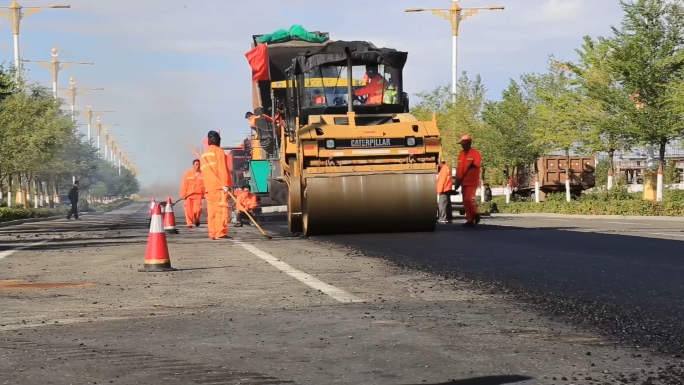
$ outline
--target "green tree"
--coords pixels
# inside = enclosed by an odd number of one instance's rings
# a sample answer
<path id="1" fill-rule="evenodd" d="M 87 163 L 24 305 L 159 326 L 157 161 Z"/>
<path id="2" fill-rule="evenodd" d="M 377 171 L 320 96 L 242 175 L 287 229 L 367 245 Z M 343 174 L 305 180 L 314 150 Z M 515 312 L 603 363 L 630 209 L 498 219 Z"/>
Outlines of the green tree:
<path id="1" fill-rule="evenodd" d="M 615 173 L 614 156 L 616 151 L 623 151 L 631 149 L 637 139 L 636 129 L 629 118 L 629 113 L 635 108 L 629 98 L 629 93 L 618 81 L 610 65 L 611 46 L 610 41 L 603 38 L 593 39 L 588 36 L 584 36 L 584 43 L 580 49 L 576 50 L 580 57 L 578 63 L 567 63 L 568 68 L 577 76 L 577 82 L 580 86 L 579 91 L 585 99 L 584 119 L 588 124 L 585 137 L 584 149 L 594 153 L 603 152 L 608 154 L 609 166 L 605 171 L 609 174 Z"/>
<path id="2" fill-rule="evenodd" d="M 680 136 L 684 128 L 684 122 L 680 114 L 672 105 L 672 85 L 682 81 L 684 64 L 684 7 L 681 3 L 664 0 L 637 0 L 628 3 L 620 1 L 625 14 L 620 29 L 613 27 L 614 38 L 610 39 L 611 53 L 609 63 L 621 85 L 632 92 L 638 102 L 643 104 L 643 108 L 635 108 L 629 111 L 630 120 L 637 128 L 637 139 L 644 144 L 658 146 L 661 171 L 665 165 L 665 152 L 667 144 Z"/>
<path id="3" fill-rule="evenodd" d="M 489 135 L 488 140 L 491 144 L 488 149 L 492 152 L 486 155 L 493 160 L 497 167 L 506 168 L 527 164 L 533 164 L 542 153 L 541 147 L 534 145 L 533 106 L 523 89 L 518 83 L 511 79 L 508 88 L 502 91 L 502 101 L 490 101 L 485 104 L 483 118 L 489 129 L 487 133 Z"/>
<path id="4" fill-rule="evenodd" d="M 453 163 L 461 149 L 458 143 L 462 135 L 468 134 L 473 136 L 474 146 L 485 151 L 486 144 L 478 139 L 484 128 L 482 113 L 486 97 L 486 89 L 478 75 L 475 80 L 470 80 L 465 71 L 458 81 L 455 101 L 452 101 L 452 95 L 448 86 L 439 87 L 430 92 L 424 92 L 417 94 L 422 100 L 417 106 L 412 109 L 412 114 L 421 120 L 431 120 L 433 112 L 436 116 L 437 123 L 442 139 L 443 157 Z"/>
<path id="5" fill-rule="evenodd" d="M 567 156 L 574 150 L 579 149 L 582 145 L 583 133 L 586 129 L 586 111 L 587 105 L 570 74 L 563 68 L 558 66 L 552 56 L 549 62 L 549 71 L 545 74 L 534 74 L 526 75 L 522 78 L 531 94 L 531 100 L 534 104 L 534 110 L 532 119 L 534 128 L 532 134 L 534 145 L 543 150 L 550 151 L 561 151 Z"/>

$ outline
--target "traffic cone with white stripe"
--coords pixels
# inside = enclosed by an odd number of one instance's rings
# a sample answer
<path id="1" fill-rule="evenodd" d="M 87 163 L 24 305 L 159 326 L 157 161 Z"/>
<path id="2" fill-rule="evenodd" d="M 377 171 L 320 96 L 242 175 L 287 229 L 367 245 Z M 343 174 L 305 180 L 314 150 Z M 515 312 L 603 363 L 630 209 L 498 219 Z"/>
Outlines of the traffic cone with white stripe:
<path id="1" fill-rule="evenodd" d="M 143 268 L 138 271 L 143 272 L 153 272 L 176 271 L 171 266 L 168 248 L 165 233 L 163 228 L 161 210 L 159 205 L 155 205 L 152 215 L 148 240 L 144 264 Z"/>
<path id="2" fill-rule="evenodd" d="M 169 197 L 165 206 L 165 214 L 163 217 L 163 222 L 164 230 L 168 233 L 173 233 L 178 234 L 178 230 L 176 227 L 175 215 L 173 211 L 173 205 L 171 199 Z"/>

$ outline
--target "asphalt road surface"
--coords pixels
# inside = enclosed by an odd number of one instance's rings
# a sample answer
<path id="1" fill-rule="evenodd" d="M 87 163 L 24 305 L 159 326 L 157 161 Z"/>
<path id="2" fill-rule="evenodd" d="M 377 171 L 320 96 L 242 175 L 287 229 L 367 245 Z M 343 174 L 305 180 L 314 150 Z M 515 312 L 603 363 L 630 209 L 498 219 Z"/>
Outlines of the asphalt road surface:
<path id="1" fill-rule="evenodd" d="M 273 222 L 265 226 L 275 237 L 268 241 L 251 226 L 230 230 L 231 240 L 207 240 L 205 227 L 190 230 L 179 226 L 180 234 L 168 234 L 167 240 L 174 273 L 141 273 L 148 237 L 147 213 L 143 202 L 109 214 L 84 216 L 82 221 L 55 220 L 0 228 L 0 384 L 385 384 L 389 385 L 432 384 L 491 385 L 515 383 L 534 384 L 680 384 L 679 359 L 621 345 L 607 337 L 525 307 L 509 295 L 457 277 L 420 271 L 421 264 L 451 257 L 450 270 L 479 271 L 485 281 L 500 277 L 503 269 L 478 267 L 468 250 L 476 250 L 476 240 L 488 234 L 514 238 L 513 233 L 543 234 L 559 230 L 496 228 L 493 221 L 467 235 L 459 226 L 441 227 L 436 234 L 403 234 L 305 239 L 277 233 L 283 224 Z M 503 259 L 491 241 L 479 259 Z M 533 226 L 527 220 L 507 219 L 505 223 L 519 227 Z M 534 270 L 542 281 L 556 271 Z M 565 235 L 584 237 L 596 234 L 566 231 Z M 418 262 L 416 266 L 395 264 L 398 259 Z M 512 269 L 509 279 L 524 275 Z M 522 242 L 509 245 L 515 250 L 522 248 Z M 181 223 L 180 206 L 175 215 Z"/>
<path id="2" fill-rule="evenodd" d="M 426 268 L 430 271 L 452 273 L 497 285 L 518 294 L 554 313 L 568 316 L 583 324 L 591 324 L 638 346 L 648 345 L 661 350 L 681 353 L 684 349 L 684 263 L 684 220 L 630 219 L 582 219 L 559 216 L 497 216 L 483 220 L 482 226 L 476 229 L 464 228 L 457 224 L 439 225 L 435 233 L 343 235 L 316 238 L 323 241 L 373 253 L 397 262 Z"/>

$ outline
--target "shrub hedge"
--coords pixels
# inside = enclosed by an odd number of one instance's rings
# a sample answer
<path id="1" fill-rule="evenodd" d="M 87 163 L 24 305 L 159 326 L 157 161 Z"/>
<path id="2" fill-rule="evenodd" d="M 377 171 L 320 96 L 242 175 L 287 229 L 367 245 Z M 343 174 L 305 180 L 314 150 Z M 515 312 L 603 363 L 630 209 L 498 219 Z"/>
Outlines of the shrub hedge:
<path id="1" fill-rule="evenodd" d="M 684 216 L 684 190 L 665 191 L 661 202 L 648 201 L 642 200 L 642 193 L 629 193 L 623 188 L 617 188 L 613 190 L 584 194 L 580 198 L 566 203 L 564 193 L 554 194 L 549 195 L 546 201 L 541 203 L 529 202 L 517 202 L 505 203 L 505 197 L 497 197 L 490 202 L 478 202 L 479 207 L 482 213 L 505 213 L 509 214 L 544 213 L 582 215 L 614 215 L 637 216 Z"/>
<path id="2" fill-rule="evenodd" d="M 69 205 L 65 205 L 54 208 L 26 208 L 26 209 L 19 207 L 0 207 L 0 222 L 4 222 L 23 219 L 40 218 L 45 218 L 55 216 L 66 216 L 70 209 Z M 88 205 L 85 201 L 79 203 L 79 211 L 84 212 L 107 212 L 121 208 L 133 202 L 127 198 L 110 204 L 92 204 Z"/>

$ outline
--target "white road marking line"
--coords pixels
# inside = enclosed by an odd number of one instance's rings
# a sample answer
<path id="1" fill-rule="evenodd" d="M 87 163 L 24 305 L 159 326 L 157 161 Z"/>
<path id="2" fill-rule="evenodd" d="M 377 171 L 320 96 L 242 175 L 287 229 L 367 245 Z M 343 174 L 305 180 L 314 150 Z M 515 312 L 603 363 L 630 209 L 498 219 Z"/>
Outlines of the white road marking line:
<path id="1" fill-rule="evenodd" d="M 339 302 L 365 302 L 364 300 L 346 292 L 343 290 L 328 284 L 308 274 L 294 268 L 270 254 L 263 251 L 249 244 L 234 240 L 232 242 L 240 245 L 248 251 L 272 265 L 281 271 L 287 274 L 305 284 L 330 296 Z"/>
<path id="2" fill-rule="evenodd" d="M 548 218 L 539 218 L 537 219 L 551 221 L 557 221 L 570 222 L 572 221 L 568 219 L 564 219 Z"/>
<path id="3" fill-rule="evenodd" d="M 626 222 L 613 222 L 611 221 L 606 223 L 617 224 L 621 224 L 634 225 L 638 225 L 651 226 L 651 224 L 645 223 Z"/>
<path id="4" fill-rule="evenodd" d="M 0 260 L 4 259 L 4 258 L 8 257 L 18 251 L 26 249 L 32 247 L 41 245 L 46 243 L 50 241 L 51 240 L 45 240 L 38 242 L 34 243 L 24 246 L 18 247 L 13 249 L 0 252 Z"/>
<path id="5" fill-rule="evenodd" d="M 650 235 L 660 235 L 671 236 L 680 237 L 684 237 L 684 234 L 680 234 L 664 233 L 647 233 Z"/>

